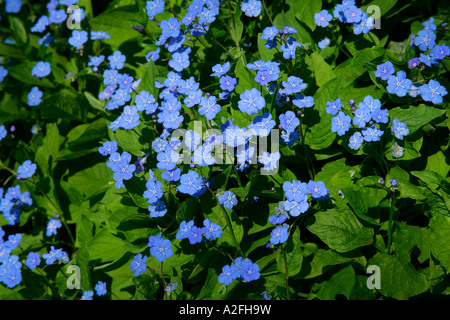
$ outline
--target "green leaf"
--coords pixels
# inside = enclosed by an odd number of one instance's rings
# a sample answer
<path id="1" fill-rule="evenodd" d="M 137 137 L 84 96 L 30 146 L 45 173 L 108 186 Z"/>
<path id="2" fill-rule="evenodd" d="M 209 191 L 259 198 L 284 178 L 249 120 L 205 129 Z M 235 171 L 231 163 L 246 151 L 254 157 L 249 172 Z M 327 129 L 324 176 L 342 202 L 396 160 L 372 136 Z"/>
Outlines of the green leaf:
<path id="1" fill-rule="evenodd" d="M 308 230 L 316 235 L 326 244 L 331 248 L 339 252 L 347 252 L 360 247 L 372 244 L 374 232 L 373 228 L 365 227 L 350 210 L 340 210 L 333 209 L 323 212 L 319 212 L 314 215 L 315 221 L 308 225 Z"/>
<path id="2" fill-rule="evenodd" d="M 321 1 L 309 0 L 300 1 L 294 0 L 287 0 L 286 2 L 289 6 L 287 13 L 295 16 L 299 21 L 303 22 L 312 30 L 316 29 L 316 25 L 314 21 L 314 15 L 321 11 L 322 5 Z"/>
<path id="3" fill-rule="evenodd" d="M 69 89 L 63 89 L 43 98 L 40 108 L 41 110 L 41 114 L 44 119 L 54 119 L 75 120 L 84 121 L 86 117 L 86 101 L 83 95 Z"/>
<path id="4" fill-rule="evenodd" d="M 117 50 L 121 44 L 128 41 L 143 36 L 130 26 L 135 25 L 143 25 L 144 22 L 140 19 L 137 19 L 141 16 L 136 14 L 136 6 L 132 5 L 133 6 L 124 6 L 105 11 L 93 19 L 89 20 L 89 23 L 93 30 L 101 30 L 106 32 L 111 35 L 110 39 L 101 40 L 106 44 L 110 45 Z"/>
<path id="5" fill-rule="evenodd" d="M 303 278 L 308 279 L 313 278 L 321 275 L 328 271 L 332 266 L 342 264 L 356 260 L 359 257 L 357 253 L 353 254 L 347 253 L 349 254 L 342 254 L 337 252 L 333 250 L 329 250 L 319 249 L 315 255 L 310 263 L 310 269 L 308 269 L 309 273 Z"/>
<path id="6" fill-rule="evenodd" d="M 426 278 L 424 275 L 420 274 L 407 262 L 402 261 L 395 256 L 384 253 L 377 253 L 373 258 L 369 260 L 369 265 L 377 265 L 380 269 L 380 278 L 381 282 L 379 292 L 385 296 L 400 300 L 405 300 L 424 292 L 428 289 Z"/>
<path id="7" fill-rule="evenodd" d="M 128 252 L 137 253 L 141 251 L 132 245 L 127 241 L 117 237 L 111 234 L 107 231 L 103 229 L 94 236 L 87 244 L 89 255 L 89 260 L 94 263 L 102 263 L 107 262 L 114 261 L 124 256 Z"/>
<path id="8" fill-rule="evenodd" d="M 314 74 L 317 87 L 321 87 L 329 81 L 337 77 L 336 76 L 333 71 L 331 67 L 316 51 L 311 54 L 306 56 L 306 62 L 310 67 Z"/>
<path id="9" fill-rule="evenodd" d="M 125 186 L 129 194 L 133 201 L 137 206 L 141 208 L 146 209 L 148 208 L 149 204 L 147 199 L 143 197 L 143 195 L 146 189 L 146 183 L 145 179 L 142 178 L 144 177 L 137 178 L 139 177 L 133 177 L 132 180 L 128 180 L 124 181 Z"/>
<path id="10" fill-rule="evenodd" d="M 408 137 L 425 125 L 431 122 L 435 119 L 441 117 L 445 112 L 445 110 L 440 109 L 425 105 L 426 104 L 421 104 L 418 106 L 410 106 L 406 108 L 402 107 L 397 107 L 389 110 L 389 116 L 392 120 L 397 119 L 401 122 L 405 122 L 409 130 Z"/>
<path id="11" fill-rule="evenodd" d="M 158 95 L 158 90 L 155 86 L 155 79 L 159 72 L 158 71 L 153 61 L 151 60 L 150 60 L 147 65 L 145 69 L 144 75 L 137 89 L 138 94 L 139 93 L 144 90 L 152 94 L 156 99 Z"/>
<path id="12" fill-rule="evenodd" d="M 450 271 L 450 245 L 449 247 L 450 239 L 450 217 L 441 215 L 436 215 L 431 218 L 429 228 L 430 226 L 430 235 L 431 251 L 434 256 L 439 260 L 441 264 L 446 270 L 448 275 Z"/>
<path id="13" fill-rule="evenodd" d="M 26 43 L 27 43 L 27 35 L 25 27 L 21 20 L 17 17 L 11 16 L 12 15 L 8 16 L 8 17 L 12 32 L 17 44 L 22 45 Z"/>
<path id="14" fill-rule="evenodd" d="M 322 282 L 319 292 L 317 293 L 319 298 L 323 300 L 334 300 L 337 295 L 343 295 L 349 299 L 352 291 L 355 285 L 356 278 L 355 277 L 355 272 L 351 265 L 347 266 L 336 273 L 327 281 Z"/>
<path id="15" fill-rule="evenodd" d="M 256 75 L 252 70 L 248 69 L 242 60 L 243 59 L 239 59 L 237 62 L 235 70 L 235 74 L 238 81 L 236 85 L 235 90 L 237 94 L 241 94 L 246 90 L 250 90 L 253 88 L 259 88 L 260 86 L 254 79 Z"/>
<path id="16" fill-rule="evenodd" d="M 387 195 L 387 191 L 379 188 L 371 187 L 364 187 L 357 189 L 343 188 L 342 191 L 344 195 L 346 200 L 348 201 L 356 215 L 360 218 L 371 223 L 375 225 L 382 225 L 369 215 L 369 209 L 379 207 L 381 202 Z"/>

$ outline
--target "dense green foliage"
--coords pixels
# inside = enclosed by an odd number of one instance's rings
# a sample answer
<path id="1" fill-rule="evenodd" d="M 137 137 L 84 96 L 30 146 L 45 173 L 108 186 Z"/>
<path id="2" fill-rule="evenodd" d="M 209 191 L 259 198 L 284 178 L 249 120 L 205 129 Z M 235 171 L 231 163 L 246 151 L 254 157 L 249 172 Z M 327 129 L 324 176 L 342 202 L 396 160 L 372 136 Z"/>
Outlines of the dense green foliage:
<path id="1" fill-rule="evenodd" d="M 107 57 L 118 50 L 127 57 L 122 72 L 142 81 L 132 90 L 129 105 L 136 104 L 135 97 L 144 90 L 157 97 L 164 90 L 155 86 L 155 79 L 162 84 L 171 70 L 171 55 L 162 45 L 158 61 L 146 60 L 147 53 L 156 50 L 161 31 L 158 23 L 171 17 L 185 17 L 189 3 L 179 0 L 166 0 L 165 11 L 150 21 L 145 8 L 146 1 L 119 0 L 105 1 L 78 0 L 77 6 L 84 9 L 85 17 L 81 22 L 81 30 L 106 32 L 112 37 L 104 40 L 89 40 L 78 49 L 68 43 L 72 33 L 65 23 L 51 24 L 43 34 L 30 31 L 41 16 L 47 14 L 47 1 L 24 0 L 19 13 L 2 12 L 0 24 L 0 64 L 9 72 L 0 85 L 0 126 L 4 125 L 8 133 L 0 142 L 0 198 L 5 198 L 8 189 L 19 184 L 21 192 L 29 192 L 33 205 L 21 209 L 20 217 L 14 225 L 0 213 L 0 224 L 6 241 L 9 235 L 22 234 L 21 243 L 10 252 L 22 262 L 20 283 L 10 288 L 0 281 L 0 299 L 79 299 L 100 281 L 106 283 L 107 294 L 93 299 L 263 299 L 264 290 L 273 300 L 296 299 L 413 299 L 445 297 L 450 294 L 450 181 L 449 139 L 450 117 L 449 95 L 443 95 L 443 103 L 426 102 L 420 95 L 399 97 L 386 89 L 387 83 L 374 75 L 378 65 L 390 60 L 397 72 L 403 70 L 414 83 L 421 85 L 434 79 L 450 91 L 448 55 L 433 66 L 411 68 L 407 62 L 424 52 L 411 44 L 411 38 L 424 28 L 423 23 L 434 17 L 436 44 L 450 44 L 449 32 L 446 27 L 450 6 L 443 1 L 357 1 L 365 13 L 370 4 L 380 8 L 380 28 L 356 35 L 351 25 L 333 19 L 326 29 L 315 24 L 314 15 L 324 9 L 332 13 L 336 1 L 295 0 L 267 1 L 257 17 L 247 17 L 237 1 L 221 1 L 219 14 L 205 35 L 187 37 L 183 45 L 190 48 L 190 65 L 182 71 L 183 79 L 193 77 L 203 91 L 215 96 L 220 93 L 219 78 L 210 76 L 216 64 L 231 63 L 230 75 L 238 81 L 229 98 L 217 100 L 221 108 L 212 121 L 198 113 L 199 108 L 182 106 L 183 128 L 194 129 L 195 119 L 201 119 L 204 131 L 210 128 L 219 129 L 227 120 L 240 127 L 246 127 L 259 115 L 267 111 L 279 127 L 281 115 L 292 109 L 300 120 L 298 140 L 289 146 L 280 139 L 279 171 L 271 175 L 261 175 L 260 162 L 240 171 L 239 165 L 221 164 L 192 168 L 187 164 L 178 165 L 183 175 L 194 169 L 210 183 L 202 195 L 192 196 L 178 191 L 176 182 L 164 181 L 152 143 L 163 133 L 163 125 L 151 115 L 141 112 L 139 125 L 130 130 L 119 128 L 113 131 L 110 126 L 122 113 L 122 108 L 108 110 L 99 95 L 105 88 L 102 73 L 108 68 Z M 369 95 L 381 101 L 382 108 L 388 111 L 389 122 L 375 125 L 384 132 L 379 141 L 365 142 L 357 151 L 349 147 L 349 137 L 360 129 L 354 124 L 344 136 L 332 131 L 332 115 L 325 110 L 327 102 L 341 98 L 343 112 L 353 117 L 351 99 L 356 107 Z M 275 226 L 269 221 L 280 202 L 286 200 L 283 183 L 295 181 L 324 181 L 329 193 L 324 199 L 308 198 L 308 209 L 302 214 L 287 218 L 289 237 L 284 243 L 268 245 Z M 129 152 L 133 163 L 145 158 L 144 171 L 137 172 L 118 189 L 106 157 L 98 152 L 105 141 L 116 141 L 120 153 Z M 268 49 L 261 37 L 264 29 L 273 25 L 280 29 L 289 26 L 297 30 L 292 35 L 302 46 L 295 49 L 295 57 L 286 59 L 279 48 Z M 220 238 L 193 244 L 176 238 L 181 222 L 193 220 L 200 228 L 206 218 L 219 224 L 223 232 Z M 218 282 L 223 267 L 238 257 L 248 258 L 259 267 L 260 277 L 253 281 L 235 280 L 228 285 Z M 314 98 L 314 107 L 299 109 L 288 99 L 277 100 L 277 95 L 288 76 L 300 77 L 307 86 L 301 93 Z M 167 213 L 160 217 L 150 217 L 145 191 L 150 169 L 161 184 Z M 258 60 L 279 62 L 280 73 L 272 93 L 254 79 L 257 73 L 246 66 Z M 240 95 L 253 88 L 262 91 L 266 106 L 257 114 L 247 114 L 238 108 Z M 161 235 L 171 241 L 173 255 L 161 262 L 149 253 L 149 236 Z M 52 246 L 68 253 L 69 262 L 60 261 L 47 265 L 42 257 Z M 368 266 L 379 266 L 382 286 L 372 289 L 367 288 Z M 148 257 L 146 271 L 135 277 L 129 265 L 139 253 Z M 67 288 L 70 264 L 80 267 L 81 289 Z M 25 180 L 17 177 L 18 169 L 27 159 L 38 165 L 35 174 Z M 237 195 L 238 203 L 229 210 L 220 204 L 218 198 L 227 189 Z M 52 73 L 41 78 L 32 75 L 32 70 L 38 61 L 50 62 Z M 401 139 L 396 138 L 391 128 L 394 118 L 406 124 L 410 132 Z M 43 92 L 42 102 L 30 107 L 28 95 L 34 86 Z M 42 262 L 32 271 L 25 263 L 30 252 L 39 252 Z M 45 235 L 50 218 L 55 218 L 62 223 L 56 234 Z M 96 71 L 88 64 L 91 56 L 105 55 L 105 61 Z M 47 46 L 38 43 L 48 30 L 55 39 Z M 391 153 L 395 142 L 405 149 L 398 158 Z M 322 50 L 317 43 L 326 37 L 331 44 Z M 165 286 L 177 282 L 173 292 L 165 292 Z M 36 124 L 41 130 L 31 132 Z"/>

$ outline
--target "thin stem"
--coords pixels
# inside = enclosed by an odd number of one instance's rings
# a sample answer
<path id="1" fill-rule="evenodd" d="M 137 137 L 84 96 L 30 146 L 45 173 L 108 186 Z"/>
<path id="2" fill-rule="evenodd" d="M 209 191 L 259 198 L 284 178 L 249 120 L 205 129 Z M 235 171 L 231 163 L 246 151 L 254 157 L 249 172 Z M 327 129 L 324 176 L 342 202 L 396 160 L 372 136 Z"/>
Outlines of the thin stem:
<path id="1" fill-rule="evenodd" d="M 235 25 L 233 14 L 229 3 L 229 0 L 226 0 L 226 4 L 229 10 L 230 14 L 231 21 L 231 25 L 234 35 L 234 39 L 236 46 L 236 48 L 239 48 L 239 43 L 237 38 L 237 34 L 236 30 Z"/>
<path id="2" fill-rule="evenodd" d="M 230 229 L 232 236 L 238 251 L 243 257 L 244 255 L 244 254 L 235 236 L 232 226 L 230 218 L 225 210 L 222 205 L 221 206 L 217 196 L 213 190 L 207 185 L 203 175 L 201 167 L 198 167 L 202 178 L 203 184 L 209 191 L 213 196 L 221 209 L 223 214 L 223 216 L 225 216 L 227 220 L 227 224 Z"/>
<path id="3" fill-rule="evenodd" d="M 58 213 L 61 213 L 60 218 L 61 216 L 61 221 L 67 231 L 71 241 L 75 246 L 75 240 L 71 232 L 69 227 L 64 218 L 60 208 L 57 207 L 54 203 L 46 194 L 40 187 L 40 186 L 35 183 L 34 181 L 27 179 L 25 180 L 36 186 L 42 194 L 47 200 L 54 208 Z"/>
<path id="4" fill-rule="evenodd" d="M 265 11 L 272 25 L 273 27 L 274 25 L 274 23 L 271 17 L 266 5 L 265 0 L 262 0 L 262 3 Z"/>
<path id="5" fill-rule="evenodd" d="M 282 247 L 281 249 L 283 254 L 283 256 L 285 267 L 285 272 L 286 290 L 286 299 L 289 300 L 289 286 L 288 281 L 289 277 L 288 272 L 287 260 L 285 251 Z"/>
<path id="6" fill-rule="evenodd" d="M 161 276 L 163 284 L 164 295 L 164 299 L 167 300 L 167 293 L 165 289 L 166 287 L 166 282 L 164 277 L 163 268 L 163 262 L 161 262 L 161 270 L 160 268 Z"/>
<path id="7" fill-rule="evenodd" d="M 391 198 L 391 204 L 389 216 L 388 235 L 388 242 L 387 247 L 389 254 L 391 251 L 392 237 L 393 221 L 395 210 L 395 201 L 396 203 L 395 190 Z"/>

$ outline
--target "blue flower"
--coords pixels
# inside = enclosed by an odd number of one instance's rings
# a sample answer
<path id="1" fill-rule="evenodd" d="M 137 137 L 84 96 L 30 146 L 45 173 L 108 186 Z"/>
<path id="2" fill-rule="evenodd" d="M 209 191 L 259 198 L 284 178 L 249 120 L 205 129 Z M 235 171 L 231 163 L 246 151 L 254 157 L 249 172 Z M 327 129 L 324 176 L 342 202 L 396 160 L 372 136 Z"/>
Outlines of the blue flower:
<path id="1" fill-rule="evenodd" d="M 219 204 L 224 206 L 225 208 L 230 210 L 235 206 L 237 205 L 238 201 L 236 195 L 231 191 L 228 190 L 218 196 Z"/>
<path id="2" fill-rule="evenodd" d="M 370 109 L 364 101 L 359 104 L 359 108 L 355 110 L 355 113 L 352 121 L 355 126 L 356 124 L 359 128 L 363 128 L 367 125 L 365 124 L 370 121 L 372 114 Z M 370 102 L 369 100 L 366 101 Z"/>
<path id="3" fill-rule="evenodd" d="M 289 37 L 286 42 L 280 46 L 280 49 L 283 53 L 283 58 L 286 59 L 295 59 L 295 56 L 296 48 L 298 48 L 302 47 L 301 43 L 297 42 L 295 38 L 293 37 Z"/>
<path id="4" fill-rule="evenodd" d="M 377 123 L 386 123 L 390 120 L 389 119 L 387 116 L 388 113 L 387 110 L 381 109 L 377 109 L 372 115 L 372 119 Z"/>
<path id="5" fill-rule="evenodd" d="M 50 23 L 48 17 L 46 16 L 41 16 L 36 23 L 30 30 L 32 31 L 30 32 L 40 32 L 38 33 L 44 32 L 46 28 L 49 24 Z"/>
<path id="6" fill-rule="evenodd" d="M 260 15 L 262 7 L 262 5 L 261 1 L 257 0 L 244 0 L 241 4 L 241 9 L 245 14 L 246 16 L 251 17 L 257 17 Z"/>
<path id="7" fill-rule="evenodd" d="M 221 226 L 217 224 L 212 222 L 208 219 L 205 219 L 203 222 L 204 227 L 202 229 L 203 234 L 204 234 L 206 239 L 211 240 L 216 239 L 221 237 L 222 233 Z"/>
<path id="8" fill-rule="evenodd" d="M 334 102 L 330 101 L 329 100 L 326 104 L 327 106 L 325 109 L 326 112 L 332 115 L 336 115 L 342 107 L 343 105 L 341 102 L 340 98 L 336 98 Z"/>
<path id="9" fill-rule="evenodd" d="M 36 66 L 32 68 L 31 75 L 33 76 L 37 76 L 35 77 L 41 78 L 45 77 L 49 75 L 51 71 L 51 67 L 49 62 L 45 62 L 41 61 L 36 64 Z"/>
<path id="10" fill-rule="evenodd" d="M 182 53 L 176 52 L 172 54 L 172 60 L 169 61 L 169 66 L 173 68 L 176 71 L 180 72 L 184 69 L 190 66 L 189 55 L 185 52 Z"/>
<path id="11" fill-rule="evenodd" d="M 112 142 L 108 141 L 105 142 L 98 150 L 100 154 L 104 156 L 109 155 L 110 155 L 118 150 L 117 145 L 117 141 L 113 140 Z"/>
<path id="12" fill-rule="evenodd" d="M 162 198 L 163 195 L 162 184 L 159 180 L 152 180 L 147 181 L 146 186 L 147 190 L 143 193 L 143 197 L 147 199 L 149 204 L 153 204 L 157 202 L 158 200 Z"/>
<path id="13" fill-rule="evenodd" d="M 346 23 L 352 23 L 356 24 L 361 22 L 363 11 L 359 8 L 354 5 L 351 6 L 349 6 L 344 12 L 344 16 L 346 20 Z"/>
<path id="14" fill-rule="evenodd" d="M 293 182 L 285 181 L 283 184 L 283 189 L 285 193 L 285 196 L 287 200 L 292 201 L 296 199 L 299 201 L 303 200 L 304 196 L 307 192 L 307 184 L 302 182 L 298 180 L 293 180 Z"/>
<path id="15" fill-rule="evenodd" d="M 363 102 L 361 102 L 359 103 L 359 107 L 361 110 L 362 108 L 365 115 L 367 112 L 366 107 L 369 111 L 370 109 L 370 115 L 369 120 L 366 120 L 366 122 L 370 121 L 370 117 L 378 110 L 381 108 L 381 103 L 379 99 L 375 99 L 370 95 L 369 95 L 364 98 Z"/>
<path id="16" fill-rule="evenodd" d="M 61 10 L 54 10 L 50 11 L 49 19 L 50 23 L 53 23 L 58 24 L 63 22 L 67 19 L 67 15 L 64 9 L 59 9 Z"/>
<path id="17" fill-rule="evenodd" d="M 296 129 L 300 124 L 300 120 L 296 117 L 294 112 L 288 110 L 285 114 L 281 114 L 279 117 L 280 122 L 280 126 L 289 133 L 294 132 Z"/>
<path id="18" fill-rule="evenodd" d="M 399 158 L 403 157 L 405 148 L 401 147 L 396 141 L 393 146 L 392 144 L 391 151 L 392 151 L 391 154 L 394 158 Z"/>
<path id="19" fill-rule="evenodd" d="M 140 119 L 139 113 L 138 115 L 136 106 L 126 106 L 121 116 L 120 117 L 120 126 L 125 129 L 127 130 L 131 130 L 132 129 L 140 124 L 139 117 Z"/>
<path id="20" fill-rule="evenodd" d="M 280 244 L 286 242 L 289 236 L 288 231 L 288 226 L 281 226 L 274 228 L 271 233 L 270 243 L 274 245 Z"/>
<path id="21" fill-rule="evenodd" d="M 374 21 L 372 17 L 368 17 L 368 14 L 364 12 L 362 14 L 361 20 L 360 22 L 353 25 L 353 31 L 355 35 L 358 35 L 362 33 L 369 33 L 374 24 Z"/>
<path id="22" fill-rule="evenodd" d="M 104 61 L 105 57 L 104 55 L 99 55 L 101 56 L 96 56 L 90 57 L 90 61 L 88 62 L 88 66 L 92 66 L 94 72 L 98 71 L 98 66 Z"/>
<path id="23" fill-rule="evenodd" d="M 121 54 L 121 52 L 117 50 L 118 51 L 114 51 L 112 55 L 108 56 L 109 63 L 109 67 L 113 69 L 119 70 L 123 68 L 126 60 L 126 56 Z"/>
<path id="24" fill-rule="evenodd" d="M 227 75 L 220 77 L 219 81 L 220 85 L 220 88 L 223 90 L 231 92 L 234 90 L 236 83 L 237 85 L 237 80 L 234 78 Z"/>
<path id="25" fill-rule="evenodd" d="M 289 94 L 293 94 L 301 92 L 301 90 L 305 89 L 307 85 L 305 84 L 301 78 L 294 76 L 289 76 L 287 80 L 288 81 L 283 81 L 282 84 L 284 88 L 284 92 L 289 95 Z"/>
<path id="26" fill-rule="evenodd" d="M 386 88 L 387 91 L 392 94 L 395 94 L 400 97 L 404 97 L 405 96 L 412 85 L 412 81 L 406 77 L 406 73 L 403 71 L 399 71 L 396 76 L 393 75 L 389 76 L 388 81 L 388 85 Z"/>
<path id="27" fill-rule="evenodd" d="M 44 254 L 43 253 L 42 258 L 46 260 L 46 264 L 49 265 L 50 265 L 57 261 L 58 260 L 66 263 L 70 261 L 69 260 L 66 252 L 65 252 L 61 249 L 55 249 L 54 245 L 50 247 L 50 251 L 48 254 Z"/>
<path id="28" fill-rule="evenodd" d="M 164 12 L 164 6 L 165 4 L 163 0 L 155 0 L 151 1 L 147 1 L 146 5 L 146 9 L 149 20 L 154 20 L 154 19 L 156 15 Z"/>
<path id="29" fill-rule="evenodd" d="M 94 292 L 91 290 L 87 290 L 89 291 L 84 291 L 82 297 L 79 299 L 84 301 L 87 300 L 93 300 L 93 298 Z"/>
<path id="30" fill-rule="evenodd" d="M 407 128 L 407 124 L 403 122 L 401 122 L 397 119 L 395 119 L 392 121 L 392 125 L 391 129 L 397 139 L 403 140 L 404 136 L 408 135 L 409 133 L 409 129 Z"/>
<path id="31" fill-rule="evenodd" d="M 187 221 L 189 222 L 183 221 L 181 222 L 179 228 L 175 237 L 179 240 L 187 239 L 189 234 L 190 228 L 194 226 L 194 222 L 193 220 Z"/>
<path id="32" fill-rule="evenodd" d="M 272 115 L 268 112 L 266 112 L 261 115 L 254 118 L 251 124 L 246 127 L 250 130 L 250 131 L 252 135 L 255 135 L 263 137 L 268 136 L 273 128 L 275 127 L 276 123 L 273 119 L 272 121 Z"/>
<path id="33" fill-rule="evenodd" d="M 275 152 L 271 153 L 264 151 L 261 157 L 262 158 L 258 158 L 258 162 L 262 163 L 264 166 L 264 170 L 273 170 L 278 168 L 279 158 L 280 160 L 281 156 L 280 152 Z"/>
<path id="34" fill-rule="evenodd" d="M 36 86 L 32 88 L 32 89 L 27 96 L 28 100 L 27 104 L 30 106 L 37 106 L 41 103 L 43 94 L 43 92 L 39 90 L 40 89 Z"/>
<path id="35" fill-rule="evenodd" d="M 314 21 L 317 26 L 326 27 L 330 24 L 329 23 L 332 19 L 333 18 L 332 15 L 328 13 L 328 11 L 324 9 L 320 12 L 315 14 L 314 17 Z"/>
<path id="36" fill-rule="evenodd" d="M 209 76 L 220 77 L 224 75 L 228 72 L 231 67 L 231 65 L 229 62 L 225 62 L 223 65 L 217 64 L 212 68 L 213 73 Z"/>
<path id="37" fill-rule="evenodd" d="M 151 218 L 154 218 L 163 217 L 167 212 L 166 206 L 164 201 L 160 200 L 158 200 L 158 201 L 149 205 L 148 208 L 149 214 Z"/>
<path id="38" fill-rule="evenodd" d="M 426 29 L 422 29 L 424 30 L 420 30 L 414 40 L 414 44 L 419 47 L 420 50 L 423 51 L 433 48 L 435 45 L 436 35 L 432 30 Z"/>
<path id="39" fill-rule="evenodd" d="M 273 40 L 278 34 L 278 30 L 276 26 L 271 26 L 273 27 L 266 27 L 263 31 L 263 35 L 262 33 L 261 39 L 266 40 Z"/>
<path id="40" fill-rule="evenodd" d="M 364 141 L 368 142 L 375 141 L 379 141 L 384 132 L 383 131 L 376 128 L 376 127 L 373 126 L 366 129 L 362 130 L 362 133 L 364 137 Z"/>
<path id="41" fill-rule="evenodd" d="M 212 96 L 208 97 L 202 97 L 199 104 L 201 106 L 198 110 L 199 115 L 203 115 L 207 118 L 205 119 L 211 120 L 215 118 L 217 114 L 221 111 L 221 106 L 215 102 L 217 101 L 217 100 L 215 96 Z"/>
<path id="42" fill-rule="evenodd" d="M 250 90 L 245 90 L 240 96 L 240 101 L 238 102 L 238 106 L 240 110 L 240 111 L 245 112 L 249 115 L 258 114 L 259 110 L 263 109 L 265 105 L 265 101 L 263 97 L 261 95 L 260 91 L 255 88 L 254 88 Z"/>
<path id="43" fill-rule="evenodd" d="M 332 122 L 331 131 L 336 133 L 340 136 L 344 135 L 349 129 L 351 125 L 351 117 L 347 115 L 343 112 L 339 111 L 338 115 L 332 118 Z"/>
<path id="44" fill-rule="evenodd" d="M 104 31 L 91 31 L 91 40 L 99 40 L 110 39 L 111 36 L 107 33 Z"/>
<path id="45" fill-rule="evenodd" d="M 325 197 L 328 195 L 329 191 L 326 187 L 323 181 L 317 181 L 317 182 L 310 180 L 307 185 L 307 192 L 315 199 L 320 199 Z"/>
<path id="46" fill-rule="evenodd" d="M 318 47 L 321 49 L 325 49 L 330 43 L 330 39 L 326 38 L 322 39 L 320 42 L 319 40 Z"/>
<path id="47" fill-rule="evenodd" d="M 130 267 L 131 271 L 134 271 L 134 276 L 136 277 L 145 272 L 147 269 L 146 263 L 148 259 L 147 255 L 143 257 L 141 253 L 140 253 L 135 256 L 133 261 L 130 263 Z"/>
<path id="48" fill-rule="evenodd" d="M 220 274 L 218 278 L 218 282 L 223 284 L 227 286 L 228 285 L 235 279 L 239 277 L 240 275 L 239 271 L 235 268 L 230 267 L 232 266 L 226 265 L 222 268 L 222 273 Z"/>
<path id="49" fill-rule="evenodd" d="M 150 248 L 150 252 L 152 256 L 156 258 L 157 261 L 163 262 L 166 258 L 170 258 L 173 254 L 172 245 L 170 241 L 171 240 L 161 238 L 156 240 L 155 241 L 154 245 Z"/>
<path id="50" fill-rule="evenodd" d="M 179 181 L 181 173 L 181 170 L 178 168 L 176 168 L 172 170 L 167 170 L 162 173 L 161 174 L 161 178 L 167 181 Z"/>
<path id="51" fill-rule="evenodd" d="M 61 228 L 62 226 L 62 224 L 60 220 L 52 218 L 48 223 L 47 225 L 46 232 L 46 236 L 49 237 L 52 235 L 56 235 L 57 233 L 57 229 Z"/>
<path id="52" fill-rule="evenodd" d="M 179 22 L 176 18 L 172 17 L 171 16 L 168 20 L 164 20 L 160 22 L 160 27 L 162 30 L 162 35 L 167 38 L 171 37 L 175 38 L 179 36 L 180 32 L 181 22 Z"/>
<path id="53" fill-rule="evenodd" d="M 8 74 L 8 70 L 6 69 L 2 66 L 0 66 L 0 82 L 1 84 L 4 80 L 4 79 Z"/>
<path id="54" fill-rule="evenodd" d="M 26 262 L 25 261 L 26 266 L 32 270 L 33 270 L 39 265 L 41 261 L 39 253 L 31 252 L 29 252 Z"/>
<path id="55" fill-rule="evenodd" d="M 378 65 L 377 64 L 377 69 L 375 72 L 375 76 L 381 78 L 381 80 L 388 80 L 391 75 L 395 73 L 395 70 L 393 64 L 389 61 L 386 62 L 382 64 Z"/>
<path id="56" fill-rule="evenodd" d="M 259 279 L 260 275 L 259 270 L 260 270 L 259 266 L 251 261 L 250 259 L 246 258 L 244 261 L 240 270 L 240 274 L 244 281 L 248 282 Z"/>
<path id="57" fill-rule="evenodd" d="M 360 132 L 356 132 L 350 137 L 349 144 L 349 148 L 350 148 L 354 150 L 358 150 L 361 146 L 364 140 L 361 133 Z"/>
<path id="58" fill-rule="evenodd" d="M 419 88 L 421 96 L 424 100 L 428 102 L 432 102 L 434 104 L 439 104 L 443 102 L 443 98 L 442 97 L 446 95 L 447 91 L 445 87 L 441 85 L 438 81 L 434 80 L 431 79 L 428 83 L 421 86 Z"/>
<path id="59" fill-rule="evenodd" d="M 17 179 L 25 179 L 33 176 L 37 168 L 37 165 L 29 160 L 26 160 L 22 165 L 18 167 L 17 171 L 18 175 L 17 174 Z"/>
<path id="60" fill-rule="evenodd" d="M 95 285 L 95 289 L 96 293 L 98 296 L 102 296 L 106 294 L 107 292 L 106 283 L 101 281 L 97 281 L 99 282 Z"/>
<path id="61" fill-rule="evenodd" d="M 178 191 L 182 193 L 188 194 L 192 196 L 196 194 L 198 190 L 202 187 L 203 183 L 203 181 L 201 177 L 199 177 L 197 172 L 195 171 L 190 171 L 186 174 L 181 175 L 180 180 L 180 184 L 177 188 Z"/>
<path id="62" fill-rule="evenodd" d="M 292 103 L 298 107 L 301 108 L 308 108 L 314 106 L 315 102 L 314 103 L 314 98 L 311 96 L 305 96 L 301 94 L 300 95 L 296 95 L 294 100 L 292 100 Z"/>
<path id="63" fill-rule="evenodd" d="M 5 8 L 5 12 L 10 13 L 18 13 L 20 10 L 22 5 L 22 1 L 20 0 L 6 0 Z"/>
<path id="64" fill-rule="evenodd" d="M 187 238 L 189 240 L 190 244 L 194 244 L 202 242 L 203 238 L 202 237 L 202 229 L 195 226 L 192 226 L 189 230 Z"/>
<path id="65" fill-rule="evenodd" d="M 263 86 L 265 86 L 269 83 L 271 78 L 268 70 L 258 70 L 256 75 L 254 79 L 255 79 L 256 82 Z"/>

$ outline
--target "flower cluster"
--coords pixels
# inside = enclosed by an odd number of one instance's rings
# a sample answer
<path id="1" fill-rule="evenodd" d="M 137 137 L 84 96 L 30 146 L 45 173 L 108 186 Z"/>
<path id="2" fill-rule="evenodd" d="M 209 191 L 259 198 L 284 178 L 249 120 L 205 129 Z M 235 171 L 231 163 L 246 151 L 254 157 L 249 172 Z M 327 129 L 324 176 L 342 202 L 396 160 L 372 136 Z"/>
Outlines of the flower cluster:
<path id="1" fill-rule="evenodd" d="M 231 265 L 226 265 L 222 268 L 222 272 L 218 278 L 219 283 L 221 283 L 227 286 L 235 279 L 241 280 L 245 282 L 250 282 L 256 280 L 260 278 L 259 267 L 256 263 L 253 263 L 249 258 L 237 257 Z"/>
<path id="2" fill-rule="evenodd" d="M 4 218 L 9 221 L 9 225 L 14 225 L 20 222 L 20 216 L 23 210 L 28 210 L 34 206 L 33 200 L 29 191 L 21 192 L 20 185 L 15 185 L 17 186 L 8 188 L 7 192 L 3 196 L 4 190 L 0 187 L 0 212 L 2 212 Z"/>
<path id="3" fill-rule="evenodd" d="M 212 240 L 220 238 L 222 234 L 221 226 L 216 223 L 211 222 L 210 219 L 205 219 L 203 222 L 203 227 L 200 228 L 195 226 L 193 220 L 187 221 L 189 222 L 183 221 L 180 224 L 179 229 L 176 235 L 176 239 L 181 240 L 188 239 L 190 244 L 194 244 L 199 243 L 203 241 L 203 235 L 206 240 Z"/>
<path id="4" fill-rule="evenodd" d="M 22 269 L 22 264 L 19 260 L 19 256 L 10 253 L 21 243 L 22 238 L 22 234 L 13 234 L 9 235 L 6 241 L 4 239 L 5 233 L 0 226 L 0 282 L 4 283 L 8 288 L 13 288 L 21 282 L 22 278 L 21 267 Z"/>

